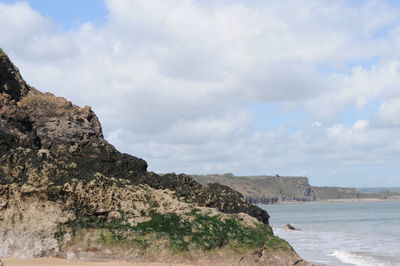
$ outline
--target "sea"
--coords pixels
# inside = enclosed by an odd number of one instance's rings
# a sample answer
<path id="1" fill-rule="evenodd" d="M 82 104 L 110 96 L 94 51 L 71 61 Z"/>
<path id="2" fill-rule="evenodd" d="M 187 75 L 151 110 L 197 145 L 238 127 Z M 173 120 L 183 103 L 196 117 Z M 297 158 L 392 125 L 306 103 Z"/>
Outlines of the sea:
<path id="1" fill-rule="evenodd" d="M 389 266 L 400 265 L 400 201 L 393 201 L 365 202 L 315 202 L 296 204 L 259 205 L 270 213 L 270 223 L 276 235 L 288 241 L 302 258 L 315 264 L 332 265 Z M 301 230 L 288 231 L 283 228 L 287 223 Z"/>

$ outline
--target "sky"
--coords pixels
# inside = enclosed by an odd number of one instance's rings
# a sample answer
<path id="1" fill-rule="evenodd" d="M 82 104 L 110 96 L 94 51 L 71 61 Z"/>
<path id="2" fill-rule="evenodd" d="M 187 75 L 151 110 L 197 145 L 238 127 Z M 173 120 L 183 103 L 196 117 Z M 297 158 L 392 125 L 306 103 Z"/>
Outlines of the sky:
<path id="1" fill-rule="evenodd" d="M 150 171 L 200 174 L 219 173 L 232 173 L 236 175 L 282 175 L 307 176 L 313 185 L 370 187 L 379 186 L 400 186 L 400 5 L 398 1 L 296 0 L 100 0 L 34 0 L 26 1 L 0 0 L 0 46 L 16 64 L 27 82 L 41 91 L 47 91 L 66 98 L 79 106 L 90 105 L 99 116 L 106 139 L 120 150 L 145 159 Z"/>

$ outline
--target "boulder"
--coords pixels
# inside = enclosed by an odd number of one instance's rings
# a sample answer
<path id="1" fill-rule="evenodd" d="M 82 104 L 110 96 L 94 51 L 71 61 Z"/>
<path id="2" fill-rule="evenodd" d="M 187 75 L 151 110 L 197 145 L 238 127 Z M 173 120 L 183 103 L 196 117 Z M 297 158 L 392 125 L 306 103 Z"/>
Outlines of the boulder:
<path id="1" fill-rule="evenodd" d="M 283 228 L 286 230 L 302 230 L 297 228 L 296 228 L 293 226 L 289 224 L 288 224 Z"/>

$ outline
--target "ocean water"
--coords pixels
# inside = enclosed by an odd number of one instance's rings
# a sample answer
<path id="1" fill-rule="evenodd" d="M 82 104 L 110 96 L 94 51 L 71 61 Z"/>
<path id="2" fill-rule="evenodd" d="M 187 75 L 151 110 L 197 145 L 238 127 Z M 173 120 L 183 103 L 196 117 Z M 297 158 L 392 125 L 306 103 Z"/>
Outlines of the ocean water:
<path id="1" fill-rule="evenodd" d="M 269 205 L 260 205 L 267 210 L 271 216 L 270 221 L 275 234 L 288 241 L 302 258 L 311 262 L 327 265 L 351 265 L 374 266 L 387 266 L 400 265 L 400 201 L 381 201 L 377 202 L 339 202 Z M 298 231 L 287 231 L 282 228 L 288 223 L 302 230 Z"/>

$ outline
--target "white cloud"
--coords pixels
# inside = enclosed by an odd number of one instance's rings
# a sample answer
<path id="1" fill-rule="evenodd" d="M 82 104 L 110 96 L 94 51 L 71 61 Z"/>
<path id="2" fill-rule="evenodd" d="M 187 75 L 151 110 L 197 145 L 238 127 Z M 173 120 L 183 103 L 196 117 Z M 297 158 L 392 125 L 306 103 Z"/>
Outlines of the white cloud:
<path id="1" fill-rule="evenodd" d="M 7 47 L 15 47 L 19 52 L 23 52 L 25 56 L 28 56 L 29 54 L 25 47 L 37 38 L 47 34 L 49 30 L 53 27 L 52 23 L 37 12 L 31 9 L 27 3 L 23 2 L 19 2 L 13 5 L 9 5 L 4 3 L 0 3 L 1 16 L 0 17 L 0 22 L 2 26 L 2 32 L 1 45 Z"/>
<path id="2" fill-rule="evenodd" d="M 354 129 L 359 131 L 364 130 L 369 126 L 369 121 L 363 120 L 359 120 L 355 122 L 353 126 Z"/>
<path id="3" fill-rule="evenodd" d="M 382 102 L 382 103 L 379 108 L 372 121 L 375 125 L 385 127 L 396 127 L 400 126 L 400 98 L 395 98 Z"/>
<path id="4" fill-rule="evenodd" d="M 79 105 L 91 104 L 101 119 L 107 138 L 121 150 L 146 158 L 152 170 L 186 172 L 228 172 L 256 174 L 282 172 L 312 173 L 324 177 L 331 176 L 322 170 L 314 173 L 312 169 L 325 166 L 332 170 L 337 165 L 365 165 L 392 163 L 393 154 L 398 155 L 397 143 L 398 139 L 393 128 L 384 128 L 399 125 L 398 112 L 400 94 L 399 65 L 399 9 L 384 1 L 361 1 L 353 4 L 348 1 L 249 1 L 107 0 L 108 17 L 104 24 L 95 25 L 88 22 L 66 31 L 58 28 L 50 18 L 45 17 L 25 3 L 8 4 L 0 3 L 1 45 L 21 69 L 26 80 L 39 89 L 67 97 Z M 303 127 L 293 128 L 285 124 L 269 130 L 256 130 L 252 128 L 254 118 L 247 106 L 253 103 L 289 105 L 291 110 L 303 110 L 306 117 Z M 357 117 L 354 110 L 362 111 L 369 103 L 381 101 L 381 105 L 370 123 L 371 117 Z M 339 119 L 347 114 L 355 117 L 349 125 Z M 340 179 L 343 172 L 339 171 L 336 177 Z"/>
<path id="5" fill-rule="evenodd" d="M 361 110 L 369 103 L 378 101 L 382 99 L 390 99 L 394 97 L 400 97 L 400 58 L 395 59 L 393 57 L 389 60 L 383 60 L 371 66 L 364 67 L 358 66 L 352 68 L 350 73 L 346 74 L 332 74 L 329 78 L 330 87 L 314 97 L 305 101 L 305 108 L 315 115 L 316 118 L 328 120 L 333 119 L 342 112 L 351 107 Z"/>

